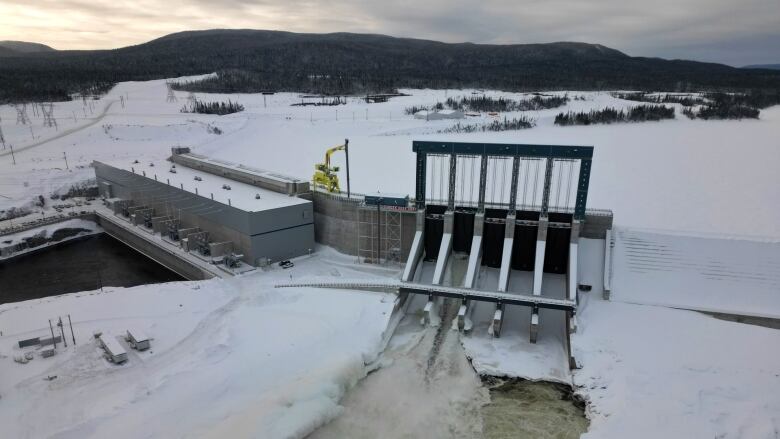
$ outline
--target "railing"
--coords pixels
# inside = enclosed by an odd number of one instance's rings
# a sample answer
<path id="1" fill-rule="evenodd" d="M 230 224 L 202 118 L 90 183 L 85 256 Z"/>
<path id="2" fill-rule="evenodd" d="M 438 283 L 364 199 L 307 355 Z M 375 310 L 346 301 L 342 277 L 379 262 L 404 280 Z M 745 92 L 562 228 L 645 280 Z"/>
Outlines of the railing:
<path id="1" fill-rule="evenodd" d="M 358 290 L 365 289 L 394 289 L 402 292 L 467 300 L 482 301 L 497 303 L 563 310 L 576 310 L 576 302 L 568 299 L 558 299 L 518 293 L 505 293 L 425 284 L 395 281 L 375 282 L 357 281 L 351 282 L 345 281 L 337 282 L 318 282 L 277 284 L 274 288 L 325 288 Z"/>

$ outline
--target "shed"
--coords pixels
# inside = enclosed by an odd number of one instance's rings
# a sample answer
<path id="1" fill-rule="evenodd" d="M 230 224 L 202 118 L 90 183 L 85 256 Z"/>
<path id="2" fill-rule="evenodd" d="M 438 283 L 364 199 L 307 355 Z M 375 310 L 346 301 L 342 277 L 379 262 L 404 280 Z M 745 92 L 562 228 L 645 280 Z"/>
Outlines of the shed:
<path id="1" fill-rule="evenodd" d="M 144 332 L 137 328 L 132 328 L 127 330 L 127 334 L 125 338 L 131 348 L 141 351 L 145 350 L 150 348 L 150 341 L 148 336 Z"/>
<path id="2" fill-rule="evenodd" d="M 105 352 L 106 357 L 110 361 L 117 364 L 125 362 L 127 359 L 127 354 L 125 350 L 114 337 L 106 334 L 100 335 L 100 343 Z"/>
<path id="3" fill-rule="evenodd" d="M 413 114 L 416 119 L 432 120 L 455 119 L 462 119 L 465 117 L 463 112 L 456 110 L 451 110 L 429 111 L 424 110 Z"/>

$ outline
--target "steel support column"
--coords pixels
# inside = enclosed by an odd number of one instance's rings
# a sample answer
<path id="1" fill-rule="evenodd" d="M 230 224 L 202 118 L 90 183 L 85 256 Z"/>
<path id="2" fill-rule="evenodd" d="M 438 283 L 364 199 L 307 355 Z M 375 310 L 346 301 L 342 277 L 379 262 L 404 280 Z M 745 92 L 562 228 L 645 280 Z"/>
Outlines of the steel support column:
<path id="1" fill-rule="evenodd" d="M 487 175 L 488 155 L 481 155 L 480 171 L 478 205 L 478 212 L 484 212 L 485 208 L 484 206 L 485 202 L 486 182 Z"/>
<path id="2" fill-rule="evenodd" d="M 426 197 L 427 161 L 427 154 L 424 152 L 418 151 L 416 161 L 416 193 L 415 197 L 416 207 L 419 209 L 425 209 L 426 202 L 425 197 Z"/>
<path id="3" fill-rule="evenodd" d="M 588 192 L 590 171 L 592 159 L 581 159 L 580 164 L 580 168 L 575 206 L 574 218 L 583 222 L 585 215 L 587 198 Z"/>
<path id="4" fill-rule="evenodd" d="M 520 157 L 514 155 L 513 160 L 512 169 L 511 184 L 508 216 L 514 216 L 516 212 L 516 202 L 518 186 L 519 170 L 520 161 Z"/>
<path id="5" fill-rule="evenodd" d="M 540 217 L 547 217 L 548 213 L 550 192 L 554 158 L 546 158 L 546 165 L 543 190 Z"/>
<path id="6" fill-rule="evenodd" d="M 455 154 L 450 154 L 449 172 L 448 205 L 448 210 L 454 211 L 455 207 L 455 191 L 456 181 L 457 159 Z"/>

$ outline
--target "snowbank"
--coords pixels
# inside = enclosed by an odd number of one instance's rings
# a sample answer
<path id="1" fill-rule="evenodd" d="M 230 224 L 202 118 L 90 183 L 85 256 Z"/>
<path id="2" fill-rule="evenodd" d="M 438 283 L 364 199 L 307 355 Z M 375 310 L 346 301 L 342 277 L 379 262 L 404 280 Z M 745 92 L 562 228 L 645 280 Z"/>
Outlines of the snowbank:
<path id="1" fill-rule="evenodd" d="M 296 261 L 296 267 L 290 270 L 279 269 L 224 281 L 182 282 L 123 289 L 112 288 L 0 306 L 0 422 L 7 437 L 245 437 L 300 438 L 340 413 L 339 400 L 366 372 L 365 365 L 375 359 L 396 298 L 392 295 L 353 291 L 301 289 L 274 289 L 271 284 L 307 273 L 341 273 L 316 256 Z M 25 365 L 14 363 L 11 358 L 21 352 L 16 345 L 18 339 L 47 334 L 49 318 L 71 314 L 77 345 L 73 347 L 65 323 L 69 346 L 50 359 L 37 358 Z M 129 327 L 139 328 L 152 337 L 152 349 L 139 353 L 128 348 L 129 362 L 117 367 L 104 360 L 91 338 L 95 329 L 117 338 Z M 52 382 L 42 379 L 50 375 L 58 376 Z"/>

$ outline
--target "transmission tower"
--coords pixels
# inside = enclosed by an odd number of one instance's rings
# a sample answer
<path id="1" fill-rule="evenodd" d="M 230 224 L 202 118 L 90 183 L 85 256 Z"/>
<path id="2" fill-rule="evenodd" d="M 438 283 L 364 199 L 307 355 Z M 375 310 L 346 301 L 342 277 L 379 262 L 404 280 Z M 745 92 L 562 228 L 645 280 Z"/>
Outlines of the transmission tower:
<path id="1" fill-rule="evenodd" d="M 53 114 L 53 106 L 52 102 L 47 104 L 39 104 L 42 111 L 44 119 L 44 127 L 53 127 L 58 128 L 56 120 Z"/>
<path id="2" fill-rule="evenodd" d="M 177 102 L 177 99 L 173 89 L 171 83 L 168 82 L 166 83 L 167 87 L 167 102 Z"/>
<path id="3" fill-rule="evenodd" d="M 14 105 L 15 108 L 17 112 L 17 118 L 16 123 L 19 124 L 25 125 L 29 122 L 29 118 L 27 114 L 27 111 L 26 104 L 22 104 L 21 106 L 17 105 Z"/>

